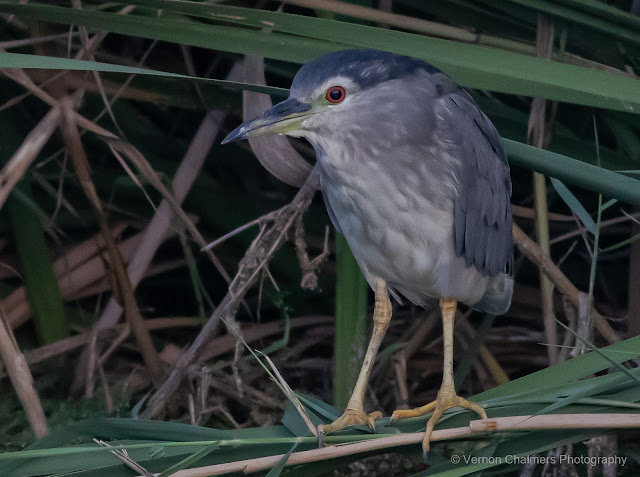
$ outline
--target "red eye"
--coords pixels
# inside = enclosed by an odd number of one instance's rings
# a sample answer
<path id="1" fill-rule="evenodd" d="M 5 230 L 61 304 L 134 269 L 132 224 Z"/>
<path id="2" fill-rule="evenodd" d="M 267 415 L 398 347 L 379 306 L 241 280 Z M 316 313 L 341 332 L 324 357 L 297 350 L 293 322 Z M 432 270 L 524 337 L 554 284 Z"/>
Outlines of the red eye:
<path id="1" fill-rule="evenodd" d="M 325 97 L 328 102 L 334 104 L 342 102 L 346 96 L 346 92 L 344 88 L 340 86 L 331 86 L 327 91 Z"/>

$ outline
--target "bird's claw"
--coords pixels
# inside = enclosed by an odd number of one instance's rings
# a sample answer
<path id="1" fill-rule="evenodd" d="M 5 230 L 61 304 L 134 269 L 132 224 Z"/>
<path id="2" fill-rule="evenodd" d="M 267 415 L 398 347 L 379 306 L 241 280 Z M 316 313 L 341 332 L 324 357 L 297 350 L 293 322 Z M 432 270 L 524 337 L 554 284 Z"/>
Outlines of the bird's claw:
<path id="1" fill-rule="evenodd" d="M 425 450 L 423 446 L 422 457 L 423 461 L 425 464 L 428 463 L 428 450 Z"/>
<path id="2" fill-rule="evenodd" d="M 346 409 L 344 413 L 336 420 L 332 423 L 318 426 L 318 436 L 320 440 L 323 436 L 343 429 L 350 426 L 359 425 L 366 425 L 375 432 L 375 420 L 383 416 L 382 412 L 376 411 L 368 414 L 361 410 Z"/>
<path id="3" fill-rule="evenodd" d="M 427 423 L 425 435 L 422 442 L 423 454 L 425 458 L 430 448 L 430 442 L 434 427 L 448 408 L 460 407 L 470 409 L 480 415 L 481 419 L 487 419 L 487 415 L 485 410 L 480 405 L 458 396 L 453 388 L 446 387 L 440 390 L 436 400 L 424 406 L 418 408 L 406 410 L 398 410 L 394 411 L 390 419 L 390 423 L 394 423 L 397 419 L 423 416 L 431 412 L 433 413 Z"/>

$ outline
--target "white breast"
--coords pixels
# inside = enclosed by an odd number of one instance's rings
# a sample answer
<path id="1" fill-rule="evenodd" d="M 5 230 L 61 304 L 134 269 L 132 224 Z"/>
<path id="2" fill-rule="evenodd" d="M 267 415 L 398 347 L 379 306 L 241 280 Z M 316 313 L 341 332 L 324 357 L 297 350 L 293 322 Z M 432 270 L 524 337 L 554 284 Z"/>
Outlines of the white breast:
<path id="1" fill-rule="evenodd" d="M 428 194 L 429 187 L 446 187 L 446 184 L 430 184 L 423 171 L 407 174 L 399 180 L 375 162 L 342 157 L 337 154 L 319 156 L 322 186 L 326 199 L 368 283 L 373 286 L 376 277 L 381 277 L 394 289 L 416 304 L 424 305 L 427 298 L 452 297 L 470 305 L 479 301 L 486 289 L 488 280 L 475 267 L 467 268 L 463 259 L 455 256 L 453 234 L 453 203 L 451 199 L 434 203 L 429 197 L 443 197 L 443 194 Z"/>

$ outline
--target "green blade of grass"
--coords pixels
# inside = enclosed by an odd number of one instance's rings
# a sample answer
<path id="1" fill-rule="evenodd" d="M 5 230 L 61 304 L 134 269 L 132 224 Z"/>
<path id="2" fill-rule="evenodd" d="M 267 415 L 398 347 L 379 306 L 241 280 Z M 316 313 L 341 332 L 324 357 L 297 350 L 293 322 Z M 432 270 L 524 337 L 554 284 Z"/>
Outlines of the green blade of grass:
<path id="1" fill-rule="evenodd" d="M 640 346 L 640 337 L 634 337 L 600 349 L 600 353 L 591 352 L 515 380 L 493 389 L 478 394 L 473 397 L 473 401 L 482 401 L 530 391 L 537 389 L 546 389 L 551 382 L 557 385 L 574 382 L 589 375 L 607 368 L 611 365 L 611 361 L 621 363 L 637 357 Z M 606 360 L 601 354 L 607 355 Z"/>
<path id="2" fill-rule="evenodd" d="M 515 141 L 503 139 L 503 144 L 507 153 L 510 163 L 533 170 L 569 183 L 613 197 L 632 204 L 640 205 L 640 181 L 624 175 L 552 152 L 540 149 Z"/>
<path id="3" fill-rule="evenodd" d="M 180 470 L 187 468 L 193 465 L 199 461 L 207 455 L 219 448 L 219 443 L 215 442 L 210 445 L 190 455 L 176 464 L 170 467 L 159 474 L 158 477 L 168 477 Z"/>
<path id="4" fill-rule="evenodd" d="M 41 216 L 31 205 L 31 189 L 28 177 L 17 185 L 7 202 L 7 208 L 14 238 L 22 266 L 30 309 L 34 319 L 38 341 L 42 344 L 52 343 L 69 335 L 69 325 L 64 309 L 64 304 L 53 269 L 53 262 L 47 245 Z M 19 147 L 19 134 L 15 126 L 14 120 L 6 111 L 0 114 L 0 163 L 5 163 L 10 159 L 10 155 Z M 27 198 L 29 202 L 24 201 L 22 197 Z"/>
<path id="5" fill-rule="evenodd" d="M 605 195 L 609 195 L 634 204 L 640 204 L 640 181 L 609 171 L 574 162 L 564 156 L 547 151 L 539 151 L 524 144 L 506 140 L 504 142 L 511 161 L 516 164 L 539 171 L 563 181 L 601 192 Z M 42 57 L 30 57 L 30 67 L 49 67 L 66 68 L 73 67 L 70 62 L 75 61 L 62 59 Z M 133 18 L 133 20 L 142 21 L 154 32 L 165 32 L 168 26 L 166 19 Z M 89 62 L 75 64 L 75 68 L 100 70 L 102 68 L 113 71 L 130 71 L 125 67 L 118 67 L 112 64 L 108 67 Z M 56 19 L 60 16 L 66 18 L 63 14 L 66 9 L 59 7 L 51 7 L 47 6 L 45 12 L 50 12 L 54 9 Z M 12 61 L 5 65 L 18 67 L 17 60 L 25 61 L 19 56 L 3 57 Z M 244 41 L 250 41 L 252 34 L 265 35 L 265 32 L 251 32 L 244 31 L 237 34 L 249 35 Z M 616 78 L 613 82 L 611 76 L 600 72 L 593 72 L 605 74 L 608 82 L 618 85 L 613 89 L 618 89 L 620 79 Z M 132 20 L 115 14 L 119 23 L 127 24 L 125 20 Z M 639 81 L 623 78 L 622 81 L 631 81 L 636 89 L 640 85 Z M 288 52 L 284 58 L 296 60 L 296 54 Z M 94 21 L 94 17 L 85 15 L 80 19 Z M 187 37 L 195 41 L 191 32 L 182 32 Z M 179 41 L 180 37 L 168 35 L 167 39 Z M 100 20 L 108 27 L 113 21 Z M 184 22 L 179 22 L 179 25 L 172 25 L 176 27 L 184 27 Z M 385 31 L 375 30 L 379 35 L 384 35 Z M 312 20 L 317 20 L 300 17 L 301 21 Z M 0 3 L 0 11 L 7 6 Z M 102 14 L 103 12 L 89 12 L 84 13 Z M 421 41 L 425 39 L 432 40 L 424 37 L 418 37 Z M 67 13 L 74 14 L 78 12 L 72 10 Z M 229 33 L 229 30 L 223 30 L 222 34 L 224 38 L 224 32 Z M 259 12 L 260 15 L 271 12 Z M 288 44 L 289 39 L 282 38 Z M 325 44 L 321 49 L 325 48 L 329 44 Z M 46 8 L 40 5 L 36 8 Z M 171 74 L 161 73 L 166 75 L 171 76 Z M 41 13 L 39 9 L 35 13 Z M 153 25 L 155 21 L 159 25 Z M 566 96 L 564 100 L 570 100 Z M 194 26 L 200 27 L 199 23 Z M 554 65 L 560 67 L 565 65 Z M 28 4 L 23 7 L 30 7 Z M 354 27 L 361 27 L 359 24 Z M 260 40 L 256 36 L 255 40 Z M 118 24 L 117 28 L 122 27 Z M 144 72 L 149 70 L 140 70 Z M 347 28 L 353 27 L 349 25 Z M 570 84 L 574 84 L 573 80 Z"/>
<path id="6" fill-rule="evenodd" d="M 569 207 L 578 217 L 588 231 L 595 235 L 596 232 L 596 224 L 584 207 L 574 194 L 559 180 L 551 176 L 551 183 L 558 194 Z"/>
<path id="7" fill-rule="evenodd" d="M 148 0 L 145 5 L 164 5 L 174 11 L 208 16 L 220 22 L 238 22 L 241 27 L 207 24 L 169 16 L 147 17 L 135 14 L 121 15 L 105 12 L 32 4 L 22 5 L 0 2 L 0 12 L 34 17 L 46 21 L 104 29 L 117 33 L 245 54 L 258 54 L 266 57 L 296 62 L 305 61 L 331 51 L 352 47 L 377 48 L 425 59 L 449 74 L 457 81 L 466 86 L 500 92 L 533 96 L 543 96 L 549 99 L 625 111 L 640 114 L 640 82 L 629 77 L 550 61 L 494 49 L 401 32 L 336 21 L 236 7 L 200 4 L 195 2 L 165 2 Z M 275 32 L 267 32 L 263 30 L 266 25 Z M 248 24 L 254 25 L 255 29 L 246 28 Z"/>
<path id="8" fill-rule="evenodd" d="M 276 465 L 272 468 L 266 476 L 267 477 L 279 477 L 286 465 L 289 458 L 298 445 L 297 441 Z"/>
<path id="9" fill-rule="evenodd" d="M 554 3 L 559 3 L 564 4 L 576 10 L 581 10 L 589 14 L 594 17 L 607 19 L 613 22 L 628 26 L 637 30 L 640 26 L 640 19 L 639 17 L 613 5 L 609 5 L 603 2 L 596 0 L 558 0 Z"/>
<path id="10" fill-rule="evenodd" d="M 0 52 L 0 68 L 28 68 L 90 71 L 120 73 L 167 77 L 168 78 L 197 80 L 233 90 L 246 90 L 268 94 L 285 98 L 288 94 L 287 89 L 275 87 L 255 85 L 232 81 L 197 77 L 142 68 L 83 60 L 36 55 L 4 52 Z"/>
<path id="11" fill-rule="evenodd" d="M 333 388 L 334 405 L 341 408 L 345 408 L 357 379 L 366 348 L 366 339 L 367 299 L 368 285 L 344 237 L 336 233 L 336 252 L 337 266 L 336 289 L 336 319 L 334 349 L 334 371 Z"/>
<path id="12" fill-rule="evenodd" d="M 53 262 L 45 238 L 41 217 L 30 207 L 12 194 L 7 202 L 7 208 L 14 237 L 22 266 L 30 309 L 34 320 L 38 341 L 41 345 L 48 344 L 69 336 L 69 326 L 64 309 L 64 304 L 53 269 Z M 29 194 L 21 184 L 22 193 Z"/>
<path id="13" fill-rule="evenodd" d="M 379 48 L 424 59 L 442 69 L 463 85 L 490 90 L 535 96 L 544 96 L 549 99 L 568 100 L 547 95 L 551 92 L 551 83 L 562 83 L 564 91 L 560 95 L 572 94 L 565 88 L 580 90 L 584 87 L 591 89 L 587 84 L 601 73 L 590 69 L 556 63 L 524 55 L 430 37 L 329 20 L 310 18 L 245 8 L 203 4 L 195 2 L 168 0 L 135 0 L 134 3 L 169 9 L 175 12 L 196 15 L 258 28 L 269 25 L 272 30 L 368 48 Z M 508 89 L 526 87 L 529 80 L 534 80 L 536 85 L 526 93 Z M 622 110 L 630 111 L 632 96 L 627 96 Z M 612 81 L 612 75 L 605 72 L 601 80 Z M 631 86 L 635 80 L 627 77 L 622 82 Z M 547 68 L 554 69 L 548 72 L 545 80 L 540 73 Z M 485 84 L 485 72 L 490 75 Z M 589 79 L 590 73 L 599 73 Z M 517 76 L 518 82 L 513 81 Z"/>
<path id="14" fill-rule="evenodd" d="M 610 7 L 604 11 L 601 9 L 597 12 L 593 10 L 593 14 L 585 12 L 573 7 L 567 7 L 560 5 L 555 2 L 536 0 L 509 0 L 509 2 L 521 6 L 567 21 L 576 23 L 605 34 L 613 36 L 620 40 L 636 45 L 640 45 L 640 36 L 637 29 L 640 28 L 640 21 L 629 14 L 624 17 L 630 27 L 623 25 L 615 21 L 610 21 L 606 18 L 600 17 L 604 12 L 608 13 L 614 10 L 618 10 L 622 14 L 620 10 L 614 7 Z M 623 17 L 618 15 L 618 19 Z"/>

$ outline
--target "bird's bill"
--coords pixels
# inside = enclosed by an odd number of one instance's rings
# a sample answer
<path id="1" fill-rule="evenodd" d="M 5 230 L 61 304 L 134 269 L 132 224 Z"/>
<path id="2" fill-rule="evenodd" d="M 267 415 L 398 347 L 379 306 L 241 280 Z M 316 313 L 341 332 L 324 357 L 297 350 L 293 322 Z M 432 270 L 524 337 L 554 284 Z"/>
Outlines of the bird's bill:
<path id="1" fill-rule="evenodd" d="M 262 116 L 246 122 L 242 124 L 232 131 L 222 142 L 222 145 L 235 140 L 245 139 L 251 136 L 256 136 L 268 134 L 283 133 L 300 129 L 302 123 L 311 113 L 312 105 L 301 102 L 293 98 L 290 98 L 277 104 L 267 111 Z"/>

